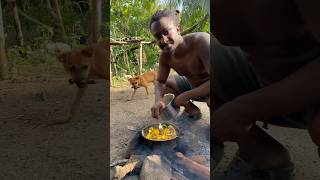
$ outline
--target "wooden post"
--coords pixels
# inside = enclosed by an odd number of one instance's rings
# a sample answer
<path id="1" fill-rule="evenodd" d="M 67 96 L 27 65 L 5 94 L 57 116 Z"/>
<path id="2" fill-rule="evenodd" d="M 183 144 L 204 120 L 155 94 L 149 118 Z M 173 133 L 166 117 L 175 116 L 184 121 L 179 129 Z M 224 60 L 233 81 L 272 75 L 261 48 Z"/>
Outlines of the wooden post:
<path id="1" fill-rule="evenodd" d="M 100 0 L 92 0 L 88 2 L 91 3 L 90 19 L 89 23 L 90 27 L 89 32 L 89 44 L 97 43 L 98 41 L 101 37 L 101 32 L 102 14 L 102 1 Z"/>
<path id="2" fill-rule="evenodd" d="M 18 9 L 17 5 L 16 0 L 13 0 L 12 2 L 11 0 L 12 6 L 14 19 L 15 25 L 17 36 L 17 45 L 19 46 L 23 46 L 24 44 L 23 34 L 22 31 L 21 24 L 19 16 Z"/>
<path id="3" fill-rule="evenodd" d="M 6 54 L 5 47 L 5 36 L 3 24 L 3 18 L 2 13 L 1 0 L 0 1 L 0 80 L 3 80 L 8 78 L 8 71 Z"/>
<path id="4" fill-rule="evenodd" d="M 139 75 L 143 74 L 142 73 L 142 58 L 143 48 L 142 50 L 143 45 L 140 41 L 140 45 L 139 58 Z"/>
<path id="5" fill-rule="evenodd" d="M 111 67 L 113 66 L 109 65 L 110 73 L 110 77 L 109 75 L 110 79 L 109 78 L 110 81 L 110 86 L 112 86 L 112 71 Z M 110 52 L 109 59 L 111 60 L 113 52 L 112 50 L 112 46 L 110 46 Z M 110 64 L 112 63 L 110 62 L 109 62 Z"/>
<path id="6" fill-rule="evenodd" d="M 52 40 L 55 42 L 63 42 L 65 43 L 67 38 L 66 35 L 65 29 L 63 23 L 63 19 L 60 11 L 61 7 L 58 0 L 48 0 L 47 2 L 52 16 L 53 22 L 53 33 Z"/>

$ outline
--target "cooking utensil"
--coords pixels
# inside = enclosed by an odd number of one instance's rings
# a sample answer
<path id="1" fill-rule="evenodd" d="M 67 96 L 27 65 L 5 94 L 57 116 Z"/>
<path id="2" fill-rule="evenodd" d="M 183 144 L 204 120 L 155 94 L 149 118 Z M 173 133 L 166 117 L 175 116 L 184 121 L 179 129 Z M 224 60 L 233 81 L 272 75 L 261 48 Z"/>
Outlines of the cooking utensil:
<path id="1" fill-rule="evenodd" d="M 177 138 L 179 134 L 179 130 L 175 125 L 171 123 L 166 122 L 161 124 L 163 125 L 161 126 L 167 126 L 171 125 L 174 129 L 175 133 L 175 136 L 172 137 L 164 140 L 150 139 L 146 137 L 148 133 L 148 131 L 151 127 L 155 128 L 159 128 L 159 124 L 158 123 L 154 124 L 152 124 L 148 125 L 143 128 L 142 127 L 141 133 L 144 138 L 151 141 L 169 141 Z"/>
<path id="2" fill-rule="evenodd" d="M 166 121 L 170 120 L 176 117 L 177 116 L 180 109 L 180 107 L 176 107 L 174 104 L 174 100 L 175 96 L 174 94 L 169 93 L 164 95 L 164 100 L 165 106 L 160 114 L 160 119 Z"/>

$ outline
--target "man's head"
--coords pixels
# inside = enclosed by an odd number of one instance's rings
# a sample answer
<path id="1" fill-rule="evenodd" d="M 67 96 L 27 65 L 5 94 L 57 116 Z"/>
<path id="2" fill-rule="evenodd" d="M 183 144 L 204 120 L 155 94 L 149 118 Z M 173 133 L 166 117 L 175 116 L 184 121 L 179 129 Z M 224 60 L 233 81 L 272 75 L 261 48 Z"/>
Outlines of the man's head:
<path id="1" fill-rule="evenodd" d="M 160 49 L 166 52 L 170 52 L 172 51 L 178 46 L 181 41 L 182 37 L 180 34 L 179 19 L 179 11 L 177 10 L 160 10 L 155 13 L 151 18 L 150 23 L 150 28 L 151 32 L 157 41 L 158 45 L 159 45 Z"/>
<path id="2" fill-rule="evenodd" d="M 76 85 L 80 88 L 87 86 L 88 79 L 91 63 L 93 61 L 92 58 L 94 57 L 93 52 L 94 52 L 92 48 L 87 48 L 80 50 L 76 50 L 65 53 L 62 54 L 58 56 L 58 60 L 63 63 L 65 68 L 70 74 L 72 79 L 69 81 L 76 83 Z"/>

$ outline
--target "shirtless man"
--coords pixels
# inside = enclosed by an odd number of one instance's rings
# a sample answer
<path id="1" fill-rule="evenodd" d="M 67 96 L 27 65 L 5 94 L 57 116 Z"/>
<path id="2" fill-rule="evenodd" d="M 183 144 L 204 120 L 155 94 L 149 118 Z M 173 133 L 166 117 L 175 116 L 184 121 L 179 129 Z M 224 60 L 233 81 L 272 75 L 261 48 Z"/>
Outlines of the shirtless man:
<path id="1" fill-rule="evenodd" d="M 152 17 L 150 23 L 150 29 L 160 48 L 162 50 L 160 54 L 158 76 L 155 85 L 155 103 L 151 109 L 153 117 L 158 119 L 160 113 L 165 106 L 163 98 L 164 94 L 170 92 L 176 95 L 175 101 L 175 105 L 185 107 L 185 111 L 191 116 L 196 116 L 200 115 L 200 111 L 198 107 L 193 104 L 190 100 L 201 100 L 207 102 L 208 106 L 210 101 L 210 34 L 202 32 L 191 33 L 181 37 L 179 23 L 179 11 L 166 10 L 162 10 L 155 13 Z M 174 69 L 180 76 L 169 77 L 170 68 Z"/>
<path id="2" fill-rule="evenodd" d="M 216 137 L 224 141 L 232 141 L 238 143 L 239 149 L 234 160 L 230 165 L 226 173 L 220 174 L 214 172 L 213 180 L 287 180 L 292 179 L 293 166 L 291 162 L 289 153 L 285 147 L 255 124 L 256 121 L 262 121 L 274 124 L 299 128 L 304 128 L 308 130 L 313 141 L 318 147 L 319 154 L 320 138 L 320 27 L 319 18 L 320 14 L 317 9 L 320 5 L 319 1 L 264 0 L 258 1 L 246 0 L 242 1 L 216 0 L 213 3 L 213 16 L 214 27 L 213 32 L 216 37 L 211 43 L 213 55 L 213 90 L 212 95 L 216 97 L 212 103 L 214 111 L 211 133 Z"/>

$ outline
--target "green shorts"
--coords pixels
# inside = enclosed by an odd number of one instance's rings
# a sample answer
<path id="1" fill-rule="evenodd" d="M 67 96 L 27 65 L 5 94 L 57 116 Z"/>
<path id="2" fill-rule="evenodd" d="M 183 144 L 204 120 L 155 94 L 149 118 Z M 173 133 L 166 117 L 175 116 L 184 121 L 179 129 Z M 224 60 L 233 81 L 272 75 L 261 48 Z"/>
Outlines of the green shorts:
<path id="1" fill-rule="evenodd" d="M 193 88 L 187 78 L 184 76 L 175 75 L 174 78 L 176 82 L 178 90 L 179 90 L 179 93 L 182 93 L 190 90 L 193 89 Z M 195 101 L 206 102 L 208 101 L 209 97 L 207 96 L 203 97 L 197 99 L 194 99 Z"/>
<path id="2" fill-rule="evenodd" d="M 213 80 L 213 91 L 217 97 L 221 97 L 227 101 L 231 101 L 237 97 L 251 92 L 257 90 L 266 86 L 257 74 L 254 67 L 248 60 L 249 55 L 247 54 L 238 47 L 225 46 L 219 43 L 217 40 L 213 39 L 211 42 L 211 48 L 213 56 L 212 58 L 213 60 L 211 65 L 213 70 L 212 78 Z M 295 113 L 279 117 L 274 117 L 267 121 L 272 124 L 289 127 L 300 128 L 305 129 L 306 121 L 311 118 L 315 114 L 314 109 L 307 112 L 303 112 Z M 297 58 L 312 58 L 312 59 L 319 58 L 320 61 L 320 56 L 315 56 L 310 53 L 305 55 Z"/>

